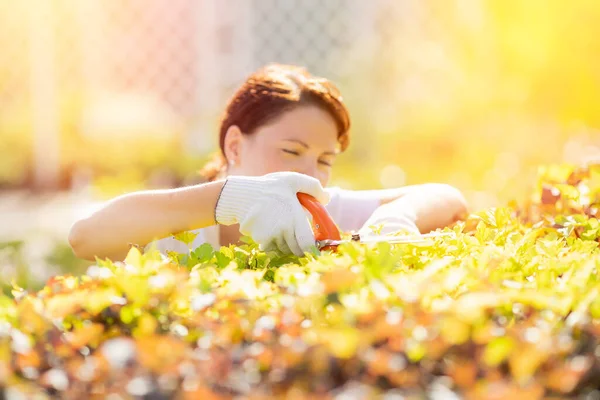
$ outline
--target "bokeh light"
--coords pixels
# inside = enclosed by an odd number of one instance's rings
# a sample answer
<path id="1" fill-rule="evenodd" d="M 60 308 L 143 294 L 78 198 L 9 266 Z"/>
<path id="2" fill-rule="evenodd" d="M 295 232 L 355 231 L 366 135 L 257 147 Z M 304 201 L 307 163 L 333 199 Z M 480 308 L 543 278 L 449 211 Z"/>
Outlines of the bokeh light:
<path id="1" fill-rule="evenodd" d="M 270 61 L 305 65 L 311 72 L 331 79 L 339 86 L 352 115 L 352 144 L 336 163 L 331 184 L 353 189 L 373 189 L 431 182 L 449 183 L 462 190 L 474 210 L 526 197 L 539 165 L 560 162 L 578 163 L 600 159 L 600 24 L 600 4 L 595 0 L 562 1 L 410 0 L 397 1 L 379 0 L 293 0 L 282 2 L 271 0 L 210 0 L 140 1 L 0 0 L 0 220 L 17 222 L 22 226 L 0 230 L 0 244 L 49 231 L 65 246 L 65 232 L 73 219 L 103 200 L 131 190 L 177 186 L 203 181 L 197 172 L 215 149 L 219 118 L 229 96 L 250 72 Z"/>

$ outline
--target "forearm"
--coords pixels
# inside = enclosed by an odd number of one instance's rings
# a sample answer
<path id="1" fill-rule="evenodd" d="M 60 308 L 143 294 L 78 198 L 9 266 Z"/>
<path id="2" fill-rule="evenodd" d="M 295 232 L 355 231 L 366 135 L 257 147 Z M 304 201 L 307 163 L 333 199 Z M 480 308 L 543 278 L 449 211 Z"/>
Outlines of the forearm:
<path id="1" fill-rule="evenodd" d="M 205 184 L 166 190 L 142 191 L 124 195 L 111 200 L 91 215 L 78 221 L 72 226 L 69 236 L 71 246 L 78 257 L 93 260 L 95 256 L 102 258 L 120 259 L 125 256 L 131 244 L 144 245 L 156 239 L 162 238 L 174 233 L 201 228 L 214 224 L 214 210 L 223 182 L 218 181 Z"/>
<path id="2" fill-rule="evenodd" d="M 406 200 L 414 210 L 416 218 L 415 222 L 420 232 L 425 233 L 448 226 L 465 216 L 468 211 L 468 206 L 466 200 L 459 190 L 447 185 L 430 184 L 432 185 L 423 185 L 423 190 L 405 195 Z"/>
<path id="3" fill-rule="evenodd" d="M 460 191 L 448 185 L 440 184 L 426 184 L 382 191 L 382 204 L 374 213 L 365 226 L 382 224 L 390 226 L 384 229 L 385 234 L 397 229 L 402 229 L 412 232 L 418 231 L 424 233 L 447 226 L 461 218 L 467 211 L 467 203 Z M 399 197 L 393 198 L 394 194 Z"/>

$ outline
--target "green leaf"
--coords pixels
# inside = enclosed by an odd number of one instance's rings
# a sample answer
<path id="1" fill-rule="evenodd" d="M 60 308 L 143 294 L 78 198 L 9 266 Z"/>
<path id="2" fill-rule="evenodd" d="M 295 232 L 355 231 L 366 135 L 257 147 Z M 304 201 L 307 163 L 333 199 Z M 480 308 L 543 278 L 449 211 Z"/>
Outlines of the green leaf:
<path id="1" fill-rule="evenodd" d="M 196 264 L 197 263 L 202 263 L 209 262 L 212 258 L 214 250 L 213 249 L 210 243 L 203 243 L 203 244 L 196 248 L 191 254 L 195 259 Z"/>
<path id="2" fill-rule="evenodd" d="M 13 322 L 17 315 L 17 310 L 13 299 L 10 298 L 1 294 L 0 295 L 0 321 Z"/>
<path id="3" fill-rule="evenodd" d="M 232 259 L 221 251 L 219 252 L 215 252 L 214 254 L 216 259 L 216 263 L 219 268 L 222 269 L 226 267 L 231 263 Z"/>

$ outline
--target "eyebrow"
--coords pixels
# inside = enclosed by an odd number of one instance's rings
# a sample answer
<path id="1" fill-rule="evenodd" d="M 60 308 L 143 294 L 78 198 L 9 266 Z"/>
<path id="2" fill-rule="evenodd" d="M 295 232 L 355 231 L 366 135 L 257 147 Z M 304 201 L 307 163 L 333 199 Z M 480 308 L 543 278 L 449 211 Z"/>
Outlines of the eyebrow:
<path id="1" fill-rule="evenodd" d="M 284 141 L 293 142 L 299 144 L 305 148 L 309 150 L 310 146 L 304 142 L 300 140 L 296 139 L 284 139 Z M 325 155 L 338 155 L 339 153 L 339 151 L 335 151 L 333 152 L 329 151 L 322 153 Z"/>

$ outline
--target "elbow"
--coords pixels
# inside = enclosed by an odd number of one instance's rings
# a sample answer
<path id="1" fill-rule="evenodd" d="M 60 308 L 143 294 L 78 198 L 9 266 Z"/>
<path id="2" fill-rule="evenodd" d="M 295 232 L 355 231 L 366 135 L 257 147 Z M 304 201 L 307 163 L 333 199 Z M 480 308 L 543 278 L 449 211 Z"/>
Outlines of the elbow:
<path id="1" fill-rule="evenodd" d="M 95 259 L 92 253 L 86 247 L 86 236 L 84 232 L 82 221 L 81 220 L 75 222 L 71 227 L 68 236 L 68 242 L 72 250 L 76 257 L 92 261 Z"/>
<path id="2" fill-rule="evenodd" d="M 445 205 L 448 212 L 451 216 L 453 222 L 466 218 L 468 214 L 469 210 L 469 206 L 467 201 L 465 197 L 462 192 L 458 189 L 450 185 L 444 184 L 440 184 L 443 195 Z"/>
<path id="3" fill-rule="evenodd" d="M 428 213 L 435 215 L 435 229 L 452 225 L 458 221 L 466 219 L 469 212 L 469 205 L 463 193 L 457 188 L 448 184 L 440 183 L 430 183 L 423 186 L 424 192 L 428 194 L 424 197 L 418 197 L 421 203 L 430 204 L 426 208 Z"/>

